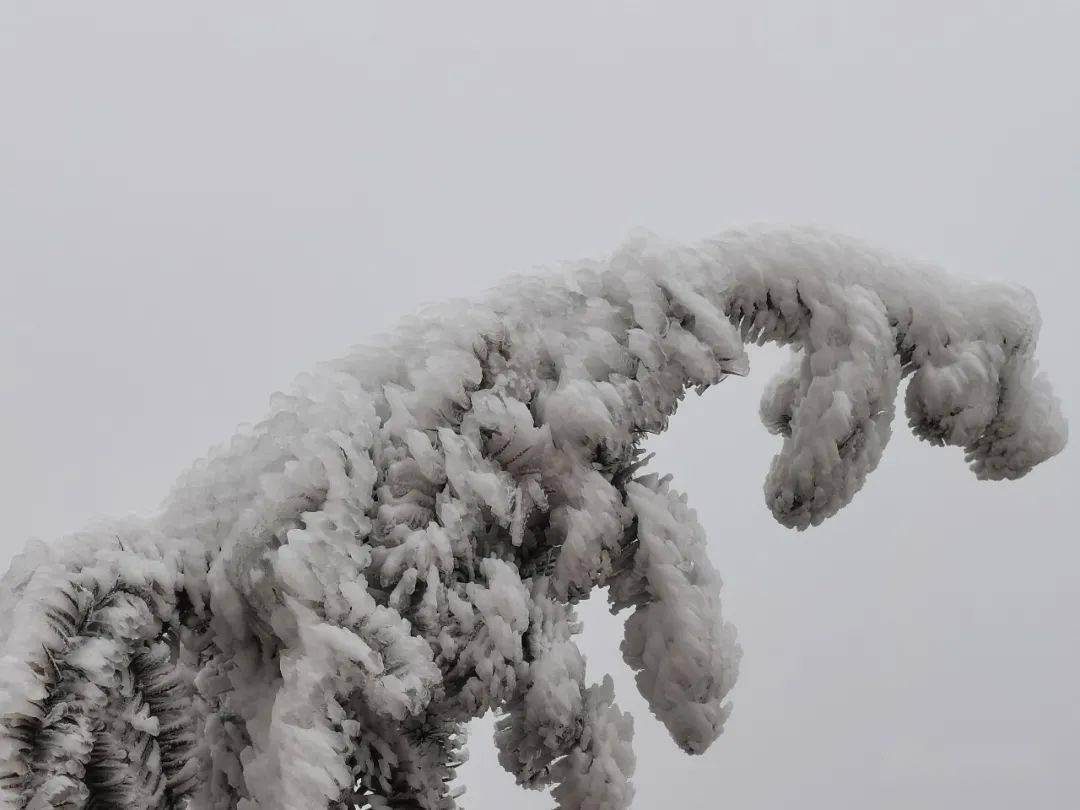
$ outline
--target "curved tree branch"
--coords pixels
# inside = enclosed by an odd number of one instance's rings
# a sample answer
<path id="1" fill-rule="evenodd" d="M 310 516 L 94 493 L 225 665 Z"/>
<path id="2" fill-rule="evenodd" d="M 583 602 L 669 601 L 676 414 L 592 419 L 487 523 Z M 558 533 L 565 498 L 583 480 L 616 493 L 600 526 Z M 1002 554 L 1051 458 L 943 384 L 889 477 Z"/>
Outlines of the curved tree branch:
<path id="1" fill-rule="evenodd" d="M 622 650 L 650 707 L 686 752 L 701 753 L 723 730 L 741 651 L 720 610 L 720 580 L 707 557 L 704 530 L 665 478 L 642 473 L 642 439 L 664 429 L 688 387 L 702 389 L 748 369 L 743 343 L 790 344 L 797 361 L 766 390 L 761 419 L 784 440 L 766 481 L 766 502 L 781 524 L 801 529 L 833 515 L 857 493 L 888 442 L 899 380 L 911 374 L 906 410 L 917 435 L 936 444 L 959 445 L 980 478 L 1016 478 L 1064 447 L 1065 421 L 1033 358 L 1040 320 L 1030 294 L 1014 287 L 963 282 L 837 236 L 810 229 L 753 229 L 683 248 L 638 234 L 604 262 L 580 262 L 557 275 L 515 278 L 481 302 L 436 308 L 408 321 L 380 346 L 355 351 L 301 379 L 292 394 L 275 396 L 270 416 L 189 470 L 154 519 L 106 527 L 24 555 L 4 580 L 0 606 L 14 621 L 0 640 L 0 788 L 9 807 L 138 808 L 454 807 L 463 723 L 493 708 L 504 713 L 496 732 L 501 761 L 525 787 L 550 786 L 560 808 L 629 806 L 632 722 L 614 706 L 610 681 L 587 687 L 572 604 L 598 585 L 608 585 L 613 610 L 632 607 Z"/>

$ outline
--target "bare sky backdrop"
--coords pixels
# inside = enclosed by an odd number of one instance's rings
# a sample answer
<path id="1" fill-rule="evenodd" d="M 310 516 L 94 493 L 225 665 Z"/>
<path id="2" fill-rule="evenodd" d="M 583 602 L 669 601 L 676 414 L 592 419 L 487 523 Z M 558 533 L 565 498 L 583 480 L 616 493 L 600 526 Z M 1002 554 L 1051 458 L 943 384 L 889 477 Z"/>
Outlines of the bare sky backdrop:
<path id="1" fill-rule="evenodd" d="M 424 302 L 480 291 L 509 272 L 613 249 L 633 225 L 689 241 L 748 220 L 820 223 L 943 264 L 957 274 L 1022 282 L 1037 294 L 1045 322 L 1039 354 L 1075 424 L 1080 400 L 1077 337 L 1080 182 L 1080 3 L 1064 2 L 510 3 L 0 2 L 0 395 L 0 507 L 7 516 L 0 566 L 32 535 L 47 538 L 79 527 L 94 514 L 152 510 L 181 469 L 244 421 L 254 421 L 294 374 L 372 335 Z M 901 423 L 882 466 L 847 511 L 802 536 L 773 524 L 760 490 L 776 440 L 757 424 L 756 401 L 780 353 L 752 354 L 752 375 L 688 400 L 669 434 L 654 442 L 657 469 L 671 472 L 699 510 L 746 653 L 729 729 L 703 759 L 682 756 L 647 712 L 617 654 L 615 625 L 597 598 L 583 610 L 591 675 L 614 672 L 621 705 L 636 714 L 640 808 L 1066 808 L 1080 795 L 1080 704 L 1077 699 L 1080 556 L 1075 537 L 1078 468 L 1075 447 L 1015 484 L 977 483 L 956 451 L 918 446 Z M 465 772 L 469 810 L 549 807 L 546 796 L 520 793 L 494 761 L 489 722 L 480 722 Z"/>

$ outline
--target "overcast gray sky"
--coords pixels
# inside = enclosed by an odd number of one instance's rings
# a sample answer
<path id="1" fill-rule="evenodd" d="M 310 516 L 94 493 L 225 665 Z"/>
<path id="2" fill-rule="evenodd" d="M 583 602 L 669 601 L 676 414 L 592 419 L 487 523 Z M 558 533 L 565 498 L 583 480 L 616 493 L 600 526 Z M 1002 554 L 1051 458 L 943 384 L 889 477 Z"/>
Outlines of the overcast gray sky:
<path id="1" fill-rule="evenodd" d="M 1076 359 L 1080 189 L 1080 6 L 1077 2 L 655 2 L 493 3 L 63 2 L 0 0 L 0 394 L 0 508 L 6 516 L 0 568 L 30 535 L 46 538 L 77 528 L 95 514 L 152 510 L 182 468 L 245 421 L 254 421 L 297 372 L 375 334 L 424 302 L 480 291 L 511 271 L 612 250 L 634 225 L 687 241 L 748 220 L 820 223 L 944 265 L 957 274 L 1022 282 L 1034 291 L 1045 315 L 1040 354 L 1075 425 L 1080 394 Z M 618 622 L 593 603 L 584 609 L 591 676 L 614 673 L 621 705 L 636 713 L 638 808 L 1067 808 L 1078 802 L 1080 557 L 1075 538 L 1077 455 L 1073 447 L 1016 484 L 977 483 L 957 452 L 918 445 L 902 425 L 868 486 L 840 516 L 801 536 L 773 524 L 760 490 L 776 441 L 757 424 L 756 401 L 780 353 L 758 351 L 748 380 L 733 379 L 688 404 L 654 449 L 700 512 L 746 654 L 728 730 L 703 758 L 684 757 L 647 712 L 617 654 Z M 465 773 L 469 810 L 549 807 L 546 796 L 518 792 L 494 761 L 489 722 L 479 722 Z"/>

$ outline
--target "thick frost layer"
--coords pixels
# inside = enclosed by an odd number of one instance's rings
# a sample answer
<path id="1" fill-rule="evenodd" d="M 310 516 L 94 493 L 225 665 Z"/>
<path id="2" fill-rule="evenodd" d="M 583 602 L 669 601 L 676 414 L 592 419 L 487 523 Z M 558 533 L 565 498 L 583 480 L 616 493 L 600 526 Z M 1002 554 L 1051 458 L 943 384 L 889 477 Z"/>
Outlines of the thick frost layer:
<path id="1" fill-rule="evenodd" d="M 588 686 L 573 604 L 596 586 L 608 586 L 613 611 L 631 608 L 622 649 L 652 710 L 686 752 L 703 752 L 723 730 L 741 651 L 719 605 L 720 579 L 707 558 L 705 536 L 692 508 L 657 474 L 640 475 L 642 438 L 663 430 L 688 386 L 700 389 L 747 370 L 744 342 L 791 344 L 795 362 L 766 390 L 761 418 L 784 439 L 765 486 L 767 504 L 782 524 L 805 529 L 845 506 L 878 462 L 888 439 L 899 381 L 911 374 L 906 406 L 913 429 L 930 442 L 962 446 L 980 478 L 1016 478 L 1063 448 L 1067 431 L 1059 407 L 1032 359 L 1039 319 L 1030 295 L 1013 287 L 967 283 L 820 231 L 762 229 L 733 232 L 688 249 L 637 235 L 606 261 L 580 263 L 555 276 L 516 278 L 479 303 L 452 304 L 411 319 L 380 346 L 355 351 L 301 379 L 292 394 L 275 396 L 270 416 L 186 472 L 156 518 L 99 527 L 19 557 L 0 587 L 0 792 L 8 807 L 182 807 L 281 810 L 302 807 L 454 807 L 464 723 L 494 708 L 500 762 L 526 787 L 549 787 L 561 808 L 626 808 L 632 799 L 632 720 L 614 707 L 611 680 Z"/>

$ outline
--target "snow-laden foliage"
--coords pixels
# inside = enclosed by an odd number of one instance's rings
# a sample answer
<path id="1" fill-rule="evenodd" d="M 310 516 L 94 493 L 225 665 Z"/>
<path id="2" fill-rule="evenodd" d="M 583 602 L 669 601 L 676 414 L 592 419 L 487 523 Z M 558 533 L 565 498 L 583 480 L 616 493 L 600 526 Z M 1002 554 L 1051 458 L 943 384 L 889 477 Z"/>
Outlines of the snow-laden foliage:
<path id="1" fill-rule="evenodd" d="M 1040 321 L 1030 294 L 1010 286 L 967 283 L 820 231 L 764 229 L 734 232 L 690 248 L 636 235 L 606 261 L 580 263 L 559 274 L 515 279 L 478 303 L 455 303 L 412 318 L 388 339 L 322 367 L 273 401 L 270 416 L 186 472 L 156 517 L 95 527 L 52 546 L 34 545 L 14 563 L 0 590 L 0 788 L 5 806 L 21 808 L 453 808 L 466 721 L 495 709 L 499 760 L 524 787 L 549 787 L 559 808 L 616 810 L 632 803 L 632 720 L 615 706 L 611 680 L 588 685 L 573 604 L 597 586 L 607 586 L 612 611 L 630 610 L 622 650 L 652 711 L 686 752 L 702 753 L 723 730 L 742 651 L 720 609 L 720 579 L 707 557 L 704 530 L 667 477 L 643 473 L 642 439 L 663 430 L 687 388 L 703 389 L 747 369 L 744 343 L 790 344 L 795 360 L 762 399 L 762 420 L 784 439 L 765 486 L 767 504 L 781 524 L 802 529 L 844 507 L 882 457 L 901 377 L 910 375 L 906 406 L 915 433 L 931 442 L 961 446 L 978 477 L 1017 478 L 1064 446 L 1065 420 L 1032 358 Z"/>

